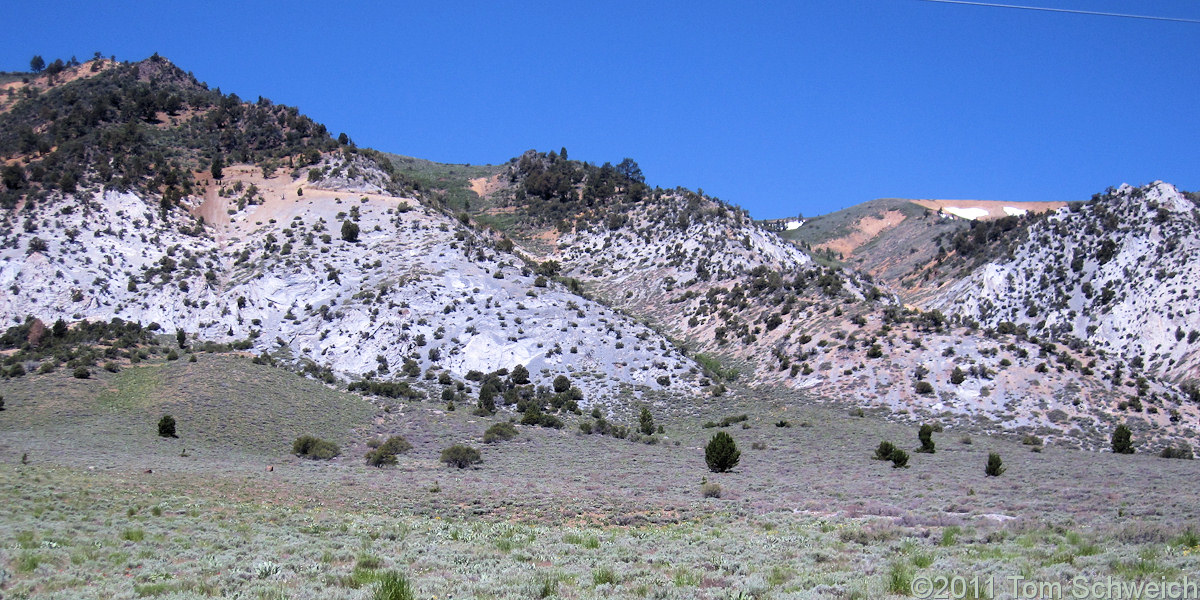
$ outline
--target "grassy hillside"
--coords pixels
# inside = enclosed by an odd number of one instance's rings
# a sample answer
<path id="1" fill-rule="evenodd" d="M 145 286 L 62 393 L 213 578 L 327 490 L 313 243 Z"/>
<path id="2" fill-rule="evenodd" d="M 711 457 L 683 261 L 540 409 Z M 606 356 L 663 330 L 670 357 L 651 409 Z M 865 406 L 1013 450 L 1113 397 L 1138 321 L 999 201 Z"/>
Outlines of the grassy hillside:
<path id="1" fill-rule="evenodd" d="M 254 364 L 247 358 L 225 355 L 197 354 L 197 362 L 162 360 L 127 366 L 115 374 L 96 368 L 89 379 L 75 379 L 67 368 L 45 375 L 29 375 L 0 382 L 7 409 L 0 420 L 0 442 L 9 454 L 27 453 L 37 460 L 61 461 L 69 457 L 93 457 L 116 464 L 143 461 L 150 468 L 155 458 L 175 456 L 186 450 L 194 456 L 207 457 L 249 455 L 273 457 L 287 456 L 294 438 L 307 433 L 343 444 L 354 438 L 354 429 L 368 425 L 375 409 L 359 396 L 334 391 L 324 385 L 283 370 Z M 177 420 L 179 439 L 157 438 L 157 422 L 163 414 L 170 414 Z"/>
<path id="2" fill-rule="evenodd" d="M 456 164 L 440 163 L 418 158 L 394 154 L 383 154 L 407 180 L 416 183 L 419 190 L 441 201 L 443 205 L 452 210 L 475 210 L 479 208 L 480 197 L 471 190 L 469 181 L 476 178 L 493 176 L 503 170 L 505 166 Z"/>

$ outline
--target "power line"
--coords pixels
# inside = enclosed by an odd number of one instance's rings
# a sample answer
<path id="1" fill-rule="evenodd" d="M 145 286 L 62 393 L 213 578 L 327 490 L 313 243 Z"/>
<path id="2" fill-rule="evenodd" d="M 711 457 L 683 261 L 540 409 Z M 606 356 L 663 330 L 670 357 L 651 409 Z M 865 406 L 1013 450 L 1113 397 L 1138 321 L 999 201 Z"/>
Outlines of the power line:
<path id="1" fill-rule="evenodd" d="M 1048 12 L 1089 15 L 1148 20 L 1188 23 L 1200 24 L 1200 20 L 1183 18 L 1105 12 L 1043 7 L 959 0 L 922 0 L 920 1 L 949 4 L 1004 8 Z"/>

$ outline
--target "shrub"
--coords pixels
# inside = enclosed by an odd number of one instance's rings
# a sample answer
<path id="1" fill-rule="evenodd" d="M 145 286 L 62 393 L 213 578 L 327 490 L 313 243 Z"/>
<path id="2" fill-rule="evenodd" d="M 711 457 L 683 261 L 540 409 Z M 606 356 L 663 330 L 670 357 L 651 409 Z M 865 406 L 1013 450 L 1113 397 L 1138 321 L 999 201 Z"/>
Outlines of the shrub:
<path id="1" fill-rule="evenodd" d="M 890 460 L 892 454 L 896 448 L 890 441 L 881 441 L 874 454 L 874 459 L 883 461 Z"/>
<path id="2" fill-rule="evenodd" d="M 921 443 L 921 448 L 917 451 L 924 453 L 929 453 L 931 454 L 935 452 L 935 444 L 931 437 L 934 430 L 933 426 L 924 423 L 919 430 L 918 436 Z"/>
<path id="3" fill-rule="evenodd" d="M 158 423 L 158 436 L 166 438 L 177 438 L 176 429 L 176 420 L 170 415 L 163 415 Z"/>
<path id="4" fill-rule="evenodd" d="M 367 464 L 371 466 L 380 467 L 387 465 L 393 465 L 397 463 L 396 455 L 412 450 L 412 445 L 403 436 L 392 436 L 376 448 L 368 452 L 365 456 Z"/>
<path id="5" fill-rule="evenodd" d="M 791 427 L 791 423 L 787 420 L 781 420 L 775 423 L 776 427 L 782 428 L 786 428 Z"/>
<path id="6" fill-rule="evenodd" d="M 929 395 L 933 394 L 934 390 L 933 386 L 927 381 L 918 381 L 915 385 L 915 390 L 918 394 L 925 395 Z"/>
<path id="7" fill-rule="evenodd" d="M 1112 449 L 1114 453 L 1123 454 L 1134 454 L 1134 449 L 1131 436 L 1131 431 L 1125 424 L 1120 424 L 1114 431 L 1111 439 Z"/>
<path id="8" fill-rule="evenodd" d="M 892 452 L 890 457 L 893 463 L 893 468 L 907 468 L 907 465 L 909 457 L 906 452 L 896 447 Z"/>
<path id="9" fill-rule="evenodd" d="M 990 452 L 988 458 L 985 468 L 985 474 L 990 477 L 997 477 L 1004 473 L 1006 467 L 1003 467 L 1001 458 L 998 453 Z"/>
<path id="10" fill-rule="evenodd" d="M 341 236 L 343 240 L 352 243 L 358 241 L 360 230 L 359 226 L 353 222 L 348 220 L 343 222 L 341 229 Z"/>
<path id="11" fill-rule="evenodd" d="M 964 382 L 965 378 L 965 372 L 961 368 L 956 366 L 953 370 L 950 377 L 950 382 L 955 385 L 958 385 Z"/>
<path id="12" fill-rule="evenodd" d="M 481 457 L 479 452 L 471 447 L 459 444 L 456 444 L 443 450 L 441 454 L 440 461 L 449 465 L 462 469 L 481 462 Z"/>
<path id="13" fill-rule="evenodd" d="M 335 444 L 315 437 L 310 435 L 304 435 L 296 439 L 293 445 L 293 454 L 305 458 L 316 460 L 328 460 L 340 455 L 340 448 Z"/>
<path id="14" fill-rule="evenodd" d="M 1179 446 L 1177 447 L 1170 446 L 1164 447 L 1160 454 L 1160 457 L 1171 459 L 1183 459 L 1190 460 L 1194 459 L 1193 452 L 1189 445 L 1181 442 Z M 0 410 L 2 410 L 2 401 L 0 401 Z"/>
<path id="15" fill-rule="evenodd" d="M 721 486 L 714 482 L 710 482 L 704 481 L 701 486 L 701 493 L 704 498 L 720 498 L 722 491 Z"/>
<path id="16" fill-rule="evenodd" d="M 732 437 L 723 430 L 715 434 L 705 448 L 705 459 L 710 471 L 717 473 L 726 472 L 735 467 L 739 463 L 740 453 Z"/>
<path id="17" fill-rule="evenodd" d="M 373 600 L 413 600 L 415 597 L 410 584 L 404 575 L 394 571 L 390 571 L 379 576 L 378 580 L 379 584 L 373 595 Z"/>
<path id="18" fill-rule="evenodd" d="M 91 372 L 85 367 L 80 366 L 75 369 L 73 373 L 73 376 L 78 379 L 86 379 L 90 378 Z"/>
<path id="19" fill-rule="evenodd" d="M 903 562 L 899 561 L 895 561 L 891 565 L 888 572 L 888 582 L 887 589 L 889 593 L 897 595 L 902 595 L 906 596 L 912 593 L 913 581 L 914 572 L 912 568 Z"/>
<path id="20" fill-rule="evenodd" d="M 1038 436 L 1032 434 L 1028 434 L 1023 437 L 1022 442 L 1023 445 L 1032 446 L 1043 446 L 1043 440 Z"/>
<path id="21" fill-rule="evenodd" d="M 494 443 L 509 440 L 517 437 L 518 433 L 517 429 L 512 424 L 505 422 L 501 422 L 491 426 L 484 432 L 483 441 L 486 443 Z"/>

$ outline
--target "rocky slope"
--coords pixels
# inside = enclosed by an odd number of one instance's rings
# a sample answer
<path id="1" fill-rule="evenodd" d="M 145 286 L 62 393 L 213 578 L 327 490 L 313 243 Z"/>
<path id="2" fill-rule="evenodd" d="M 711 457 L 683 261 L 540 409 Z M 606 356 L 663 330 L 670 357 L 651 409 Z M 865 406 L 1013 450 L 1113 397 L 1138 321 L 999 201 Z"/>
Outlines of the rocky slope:
<path id="1" fill-rule="evenodd" d="M 929 302 L 929 306 L 969 317 L 994 328 L 1006 323 L 1027 329 L 1031 335 L 1077 342 L 1127 362 L 1126 373 L 1148 373 L 1179 382 L 1200 377 L 1200 312 L 1196 311 L 1196 288 L 1200 267 L 1194 258 L 1200 253 L 1200 214 L 1198 204 L 1167 183 L 1158 182 L 1141 188 L 1123 186 L 1083 203 L 1074 204 L 1031 226 L 1010 260 L 991 261 Z"/>
<path id="2" fill-rule="evenodd" d="M 137 64 L 78 65 L 67 80 L 32 82 L 0 108 L 0 135 L 5 164 L 0 246 L 0 317 L 10 322 L 122 318 L 185 333 L 193 341 L 227 343 L 324 379 L 402 382 L 422 378 L 479 381 L 490 371 L 528 367 L 529 387 L 505 400 L 515 402 L 567 375 L 573 401 L 627 415 L 632 402 L 651 401 L 691 411 L 700 393 L 721 396 L 730 381 L 809 391 L 813 398 L 878 410 L 891 418 L 966 423 L 1100 448 L 1117 422 L 1131 423 L 1140 439 L 1156 442 L 1198 435 L 1200 404 L 1177 384 L 1195 375 L 1197 337 L 1190 257 L 1197 246 L 1195 203 L 1166 185 L 1122 189 L 1046 217 L 1011 215 L 971 222 L 905 201 L 886 201 L 792 230 L 818 234 L 824 241 L 797 246 L 727 203 L 691 190 L 650 188 L 633 160 L 599 166 L 532 151 L 498 167 L 449 166 L 362 150 L 290 109 L 262 100 L 252 104 L 210 90 L 160 58 Z M 482 384 L 443 390 L 443 400 L 473 401 Z"/>

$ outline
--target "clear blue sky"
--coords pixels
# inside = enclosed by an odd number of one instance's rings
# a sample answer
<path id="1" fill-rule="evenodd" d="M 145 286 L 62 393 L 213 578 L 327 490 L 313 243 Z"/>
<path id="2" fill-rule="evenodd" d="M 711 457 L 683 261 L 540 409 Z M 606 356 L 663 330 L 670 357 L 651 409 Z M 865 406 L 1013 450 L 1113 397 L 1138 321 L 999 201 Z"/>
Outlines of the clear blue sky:
<path id="1" fill-rule="evenodd" d="M 381 2 L 340 4 L 328 2 L 74 2 L 9 0 L 2 11 L 6 22 L 0 41 L 0 70 L 27 70 L 30 57 L 87 59 L 96 51 L 134 61 L 158 52 L 211 85 L 252 100 L 260 96 L 294 106 L 364 146 L 446 162 L 500 163 L 528 149 L 568 149 L 571 157 L 599 163 L 633 157 L 653 185 L 699 187 L 762 218 L 827 212 L 878 197 L 975 198 L 1017 201 L 1085 199 L 1111 185 L 1167 180 L 1189 190 L 1200 189 L 1200 25 L 928 3 L 920 0 L 798 0 L 790 2 Z M 1039 6 L 1200 18 L 1198 0 L 1010 0 Z"/>

